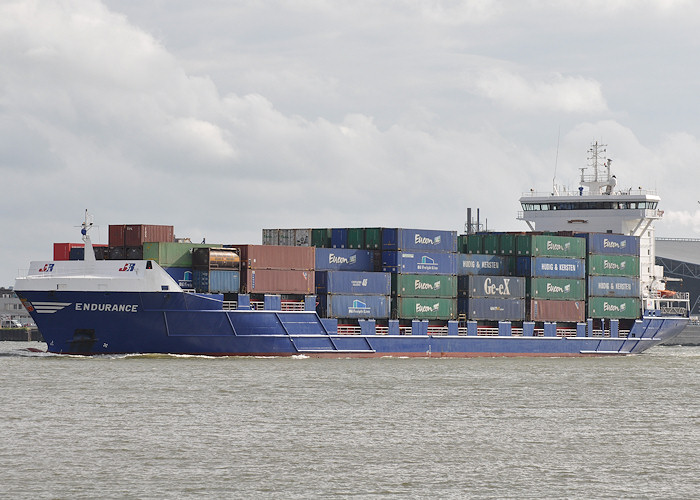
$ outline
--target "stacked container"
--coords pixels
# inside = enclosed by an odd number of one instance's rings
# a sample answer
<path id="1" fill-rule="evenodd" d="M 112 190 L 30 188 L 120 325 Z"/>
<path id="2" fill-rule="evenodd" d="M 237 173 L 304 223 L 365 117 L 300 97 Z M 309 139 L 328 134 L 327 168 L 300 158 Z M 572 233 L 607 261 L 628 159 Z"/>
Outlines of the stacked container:
<path id="1" fill-rule="evenodd" d="M 304 295 L 313 294 L 315 289 L 314 273 L 315 263 L 315 248 L 308 246 L 290 246 L 250 245 L 235 245 L 240 250 L 241 268 L 241 292 L 253 294 L 285 294 Z"/>
<path id="2" fill-rule="evenodd" d="M 466 314 L 470 320 L 510 321 L 521 321 L 525 319 L 526 308 L 525 297 L 525 278 L 517 277 L 481 275 L 461 275 L 459 279 L 459 290 L 458 307 L 460 314 Z"/>
<path id="3" fill-rule="evenodd" d="M 220 247 L 220 245 L 198 244 L 179 242 L 148 242 L 143 244 L 143 259 L 156 261 L 178 284 L 182 289 L 190 289 L 194 288 L 193 279 L 193 270 L 192 253 L 194 249 L 201 248 L 213 248 Z"/>
<path id="4" fill-rule="evenodd" d="M 641 306 L 639 283 L 640 267 L 640 260 L 639 255 L 640 247 L 639 238 L 634 236 L 605 233 L 586 233 L 581 235 L 587 242 L 588 294 L 588 316 L 592 318 L 619 319 L 633 319 L 639 317 Z"/>
<path id="5" fill-rule="evenodd" d="M 143 245 L 147 242 L 174 242 L 174 229 L 172 225 L 122 224 L 122 225 L 109 225 L 109 237 L 110 259 L 114 260 L 118 259 L 139 260 L 143 260 Z"/>
<path id="6" fill-rule="evenodd" d="M 382 266 L 384 271 L 392 273 L 392 317 L 399 319 L 407 319 L 446 320 L 455 319 L 457 315 L 456 292 L 457 257 L 457 232 L 431 230 L 392 228 L 382 228 Z"/>
<path id="7" fill-rule="evenodd" d="M 193 272 L 192 279 L 194 287 L 197 291 L 205 293 L 238 293 L 240 288 L 240 258 L 236 250 L 232 248 L 219 248 L 199 247 L 192 250 L 192 260 Z"/>
<path id="8" fill-rule="evenodd" d="M 586 269 L 585 265 L 586 243 L 584 239 L 570 236 L 560 236 L 545 234 L 520 234 L 515 237 L 516 253 L 515 274 L 526 277 L 527 305 L 526 319 L 533 321 L 560 322 L 583 322 L 585 318 L 585 283 Z"/>

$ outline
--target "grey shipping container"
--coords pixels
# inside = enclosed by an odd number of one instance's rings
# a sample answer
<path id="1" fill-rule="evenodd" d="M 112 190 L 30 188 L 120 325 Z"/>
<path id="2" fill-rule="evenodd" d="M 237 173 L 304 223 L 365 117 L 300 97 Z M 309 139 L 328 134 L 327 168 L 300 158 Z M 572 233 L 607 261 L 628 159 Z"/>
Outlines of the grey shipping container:
<path id="1" fill-rule="evenodd" d="M 508 258 L 503 256 L 496 255 L 474 254 L 458 253 L 457 274 L 462 275 L 504 275 L 508 274 L 507 266 Z"/>
<path id="2" fill-rule="evenodd" d="M 474 298 L 460 297 L 458 300 L 458 310 L 459 314 L 465 314 L 469 320 L 500 321 L 522 321 L 525 317 L 526 308 L 525 305 L 525 299 L 517 298 L 503 299 L 505 298 Z"/>
<path id="3" fill-rule="evenodd" d="M 594 297 L 640 297 L 640 282 L 638 278 L 634 277 L 600 276 L 590 276 L 588 279 L 588 295 Z"/>
<path id="4" fill-rule="evenodd" d="M 489 276 L 460 276 L 459 283 L 459 294 L 470 297 L 497 298 L 524 298 L 526 290 L 525 282 L 525 278 L 521 277 Z"/>

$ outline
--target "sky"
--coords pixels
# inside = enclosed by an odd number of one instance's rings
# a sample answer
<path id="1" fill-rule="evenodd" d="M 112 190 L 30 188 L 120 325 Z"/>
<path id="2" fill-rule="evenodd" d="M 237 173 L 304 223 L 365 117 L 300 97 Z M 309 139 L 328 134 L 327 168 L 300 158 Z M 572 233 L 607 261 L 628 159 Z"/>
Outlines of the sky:
<path id="1" fill-rule="evenodd" d="M 604 143 L 620 188 L 640 187 L 658 192 L 665 217 L 656 225 L 656 236 L 700 238 L 700 65 L 700 2 L 689 0 L 391 0 L 324 1 L 146 0 L 1 0 L 0 11 L 0 286 L 11 286 L 32 260 L 52 259 L 54 242 L 80 242 L 79 226 L 87 208 L 94 217 L 93 243 L 107 243 L 109 224 L 173 224 L 176 236 L 221 243 L 261 243 L 262 228 L 355 227 L 396 227 L 464 230 L 466 208 L 480 209 L 480 219 L 495 231 L 527 230 L 525 223 L 516 219 L 520 196 L 531 189 L 550 192 L 554 184 L 575 189 L 592 142 Z"/>

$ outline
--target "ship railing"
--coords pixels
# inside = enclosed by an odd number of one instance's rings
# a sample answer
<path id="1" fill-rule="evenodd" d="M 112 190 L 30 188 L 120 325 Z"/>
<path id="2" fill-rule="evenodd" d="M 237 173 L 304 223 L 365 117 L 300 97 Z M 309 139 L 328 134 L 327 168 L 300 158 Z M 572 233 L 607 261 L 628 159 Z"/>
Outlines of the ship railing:
<path id="1" fill-rule="evenodd" d="M 253 310 L 264 310 L 264 301 L 255 301 L 251 300 L 250 303 L 250 309 Z"/>
<path id="2" fill-rule="evenodd" d="M 478 328 L 477 329 L 477 335 L 480 336 L 498 336 L 500 330 L 496 327 L 480 327 Z"/>
<path id="3" fill-rule="evenodd" d="M 339 325 L 338 324 L 337 329 L 338 334 L 343 335 L 360 335 L 361 333 L 361 329 L 359 326 L 353 325 Z"/>
<path id="4" fill-rule="evenodd" d="M 301 301 L 281 301 L 281 311 L 305 311 L 305 303 Z"/>
<path id="5" fill-rule="evenodd" d="M 237 301 L 223 301 L 222 306 L 223 310 L 231 311 L 232 310 L 237 310 L 238 306 L 238 305 Z"/>
<path id="6" fill-rule="evenodd" d="M 468 328 L 466 327 L 458 327 L 458 336 L 467 336 L 468 334 Z"/>
<path id="7" fill-rule="evenodd" d="M 578 331 L 574 328 L 557 328 L 557 329 L 556 333 L 557 337 L 576 337 Z"/>
<path id="8" fill-rule="evenodd" d="M 446 326 L 429 326 L 427 331 L 429 336 L 430 335 L 439 336 L 444 336 L 448 335 L 448 327 Z"/>
<path id="9" fill-rule="evenodd" d="M 377 325 L 379 326 L 375 326 L 375 333 L 378 335 L 388 335 L 388 326 L 383 326 Z"/>
<path id="10" fill-rule="evenodd" d="M 401 336 L 402 335 L 412 335 L 412 327 L 410 326 L 400 326 L 399 328 Z"/>

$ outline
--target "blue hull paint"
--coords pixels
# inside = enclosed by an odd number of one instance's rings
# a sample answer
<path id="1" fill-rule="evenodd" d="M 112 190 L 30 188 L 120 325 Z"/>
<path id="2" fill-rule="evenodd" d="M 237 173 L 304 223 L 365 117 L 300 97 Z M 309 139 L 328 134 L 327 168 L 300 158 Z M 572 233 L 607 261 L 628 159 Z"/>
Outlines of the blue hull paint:
<path id="1" fill-rule="evenodd" d="M 627 338 L 593 337 L 555 337 L 511 336 L 509 325 L 497 336 L 455 335 L 340 335 L 324 326 L 330 323 L 320 319 L 315 312 L 252 311 L 247 310 L 223 311 L 220 299 L 195 294 L 158 292 L 72 292 L 18 291 L 19 297 L 30 304 L 31 314 L 47 343 L 50 352 L 70 354 L 167 353 L 174 354 L 287 356 L 300 354 L 319 357 L 438 356 L 468 357 L 473 356 L 570 356 L 639 353 L 678 334 L 686 325 L 687 317 L 647 317 L 636 322 Z"/>

